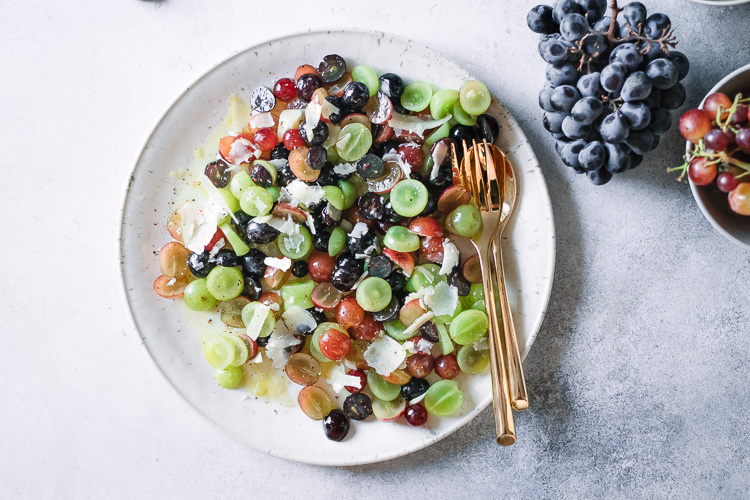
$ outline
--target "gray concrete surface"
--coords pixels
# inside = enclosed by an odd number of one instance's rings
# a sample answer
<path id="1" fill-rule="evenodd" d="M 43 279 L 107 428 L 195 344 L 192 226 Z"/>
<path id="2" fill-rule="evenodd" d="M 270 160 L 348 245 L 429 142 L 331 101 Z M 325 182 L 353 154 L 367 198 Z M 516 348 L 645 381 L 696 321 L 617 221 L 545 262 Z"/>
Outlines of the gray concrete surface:
<path id="1" fill-rule="evenodd" d="M 598 189 L 565 169 L 554 154 L 552 141 L 542 129 L 536 95 L 543 82 L 544 64 L 536 54 L 537 37 L 525 28 L 525 14 L 536 1 L 501 1 L 337 3 L 289 1 L 277 4 L 231 0 L 212 5 L 196 0 L 74 2 L 4 2 L 0 9 L 0 58 L 6 74 L 0 81 L 2 187 L 0 228 L 4 283 L 0 288 L 1 333 L 0 492 L 1 497 L 326 498 L 747 498 L 750 487 L 749 406 L 750 318 L 750 253 L 721 238 L 702 217 L 686 186 L 676 183 L 665 167 L 679 163 L 684 145 L 674 127 L 639 168 Z M 236 444 L 192 413 L 159 375 L 138 344 L 119 289 L 116 239 L 121 197 L 136 154 L 150 127 L 181 89 L 222 58 L 262 38 L 299 29 L 342 26 L 379 29 L 415 38 L 470 67 L 509 106 L 534 144 L 550 187 L 558 237 L 557 269 L 549 308 L 542 330 L 525 364 L 532 409 L 517 416 L 518 444 L 506 450 L 494 445 L 489 409 L 453 436 L 421 452 L 390 462 L 363 467 L 326 469 L 272 459 Z M 750 61 L 750 5 L 722 9 L 679 0 L 651 0 L 646 4 L 671 16 L 683 50 L 691 59 L 688 102 L 694 105 L 721 76 Z"/>

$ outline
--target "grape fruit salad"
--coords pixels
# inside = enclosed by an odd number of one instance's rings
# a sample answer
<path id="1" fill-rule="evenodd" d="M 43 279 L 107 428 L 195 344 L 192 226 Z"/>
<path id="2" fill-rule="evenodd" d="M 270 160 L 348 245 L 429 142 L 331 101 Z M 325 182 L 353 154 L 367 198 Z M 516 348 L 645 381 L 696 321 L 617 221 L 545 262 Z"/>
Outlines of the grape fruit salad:
<path id="1" fill-rule="evenodd" d="M 301 65 L 294 76 L 254 90 L 248 103 L 232 95 L 224 130 L 203 145 L 212 152 L 194 173 L 197 195 L 173 212 L 166 225 L 174 240 L 160 249 L 159 262 L 162 273 L 153 284 L 157 295 L 172 299 L 181 298 L 188 309 L 221 321 L 226 330 L 206 337 L 201 347 L 219 385 L 228 389 L 244 387 L 257 396 L 285 393 L 287 379 L 298 385 L 298 405 L 309 418 L 322 421 L 326 437 L 337 442 L 347 437 L 351 420 L 394 420 L 403 415 L 410 426 L 424 426 L 429 415 L 444 416 L 460 411 L 465 396 L 455 379 L 461 372 L 474 376 L 489 365 L 488 326 L 477 255 L 467 255 L 463 262 L 454 240 L 472 237 L 482 231 L 482 217 L 453 172 L 450 145 L 481 138 L 493 143 L 499 135 L 499 122 L 487 113 L 491 98 L 487 87 L 479 81 L 467 81 L 459 90 L 437 89 L 422 80 L 407 84 L 393 72 L 379 75 L 367 65 L 348 68 L 342 56 L 326 55 L 317 66 Z"/>
<path id="2" fill-rule="evenodd" d="M 645 6 L 639 2 L 632 2 L 619 9 L 617 0 L 611 0 L 608 16 L 606 0 L 557 0 L 553 7 L 541 5 L 535 7 L 528 13 L 527 22 L 531 30 L 542 35 L 538 48 L 540 55 L 548 64 L 546 72 L 547 84 L 539 94 L 539 104 L 544 111 L 543 125 L 556 140 L 556 150 L 564 164 L 580 174 L 585 173 L 594 185 L 604 185 L 615 175 L 639 166 L 644 156 L 658 146 L 660 136 L 672 126 L 671 110 L 679 108 L 685 102 L 686 90 L 680 81 L 689 73 L 689 62 L 685 55 L 673 49 L 676 44 L 669 17 L 661 13 L 648 14 Z"/>
<path id="3" fill-rule="evenodd" d="M 705 99 L 702 109 L 691 109 L 684 113 L 680 120 L 679 127 L 684 138 L 691 143 L 691 148 L 683 165 L 669 170 L 682 172 L 680 180 L 684 179 L 685 172 L 695 185 L 713 188 L 728 194 L 728 204 L 733 213 L 750 217 L 750 123 L 748 119 L 748 109 L 750 98 L 743 98 L 743 94 L 738 92 L 732 100 L 725 93 L 713 93 Z"/>

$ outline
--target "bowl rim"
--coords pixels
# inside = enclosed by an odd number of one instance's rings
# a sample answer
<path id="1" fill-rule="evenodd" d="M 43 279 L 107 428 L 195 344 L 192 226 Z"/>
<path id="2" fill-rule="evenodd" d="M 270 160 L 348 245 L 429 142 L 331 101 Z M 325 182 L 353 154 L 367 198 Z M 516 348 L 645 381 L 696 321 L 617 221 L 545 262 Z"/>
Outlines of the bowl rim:
<path id="1" fill-rule="evenodd" d="M 688 176 L 688 182 L 694 199 L 704 216 L 715 229 L 727 239 L 731 241 L 745 249 L 750 249 L 750 244 L 743 242 L 730 233 L 711 215 L 702 199 L 699 197 L 698 188 Z M 738 76 L 747 73 L 750 77 L 750 64 L 746 64 L 730 73 L 724 77 L 712 87 L 704 97 L 697 109 L 702 109 L 706 99 L 710 95 L 719 91 L 730 81 Z M 691 145 L 690 141 L 686 141 L 686 154 L 689 153 Z M 744 2 L 749 0 L 741 0 Z"/>
<path id="2" fill-rule="evenodd" d="M 750 0 L 690 0 L 696 3 L 707 5 L 718 6 L 729 6 L 738 5 L 750 2 Z"/>

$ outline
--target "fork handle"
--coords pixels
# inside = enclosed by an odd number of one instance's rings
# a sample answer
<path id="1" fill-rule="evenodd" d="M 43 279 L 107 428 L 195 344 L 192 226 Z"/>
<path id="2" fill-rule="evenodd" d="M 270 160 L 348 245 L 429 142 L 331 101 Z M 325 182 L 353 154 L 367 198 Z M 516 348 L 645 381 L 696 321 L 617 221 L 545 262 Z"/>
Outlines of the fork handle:
<path id="1" fill-rule="evenodd" d="M 509 392 L 508 378 L 502 348 L 502 339 L 494 295 L 494 287 L 492 274 L 489 266 L 491 261 L 488 244 L 479 253 L 480 267 L 489 271 L 482 273 L 483 287 L 486 299 L 485 303 L 489 319 L 489 332 L 491 367 L 496 440 L 500 445 L 508 446 L 517 442 Z"/>
<path id="2" fill-rule="evenodd" d="M 508 298 L 504 274 L 500 234 L 497 234 L 492 244 L 493 257 L 490 262 L 497 279 L 497 288 L 503 325 L 503 340 L 506 365 L 508 372 L 509 390 L 511 405 L 515 410 L 520 411 L 527 409 L 529 405 L 527 391 L 516 332 Z"/>

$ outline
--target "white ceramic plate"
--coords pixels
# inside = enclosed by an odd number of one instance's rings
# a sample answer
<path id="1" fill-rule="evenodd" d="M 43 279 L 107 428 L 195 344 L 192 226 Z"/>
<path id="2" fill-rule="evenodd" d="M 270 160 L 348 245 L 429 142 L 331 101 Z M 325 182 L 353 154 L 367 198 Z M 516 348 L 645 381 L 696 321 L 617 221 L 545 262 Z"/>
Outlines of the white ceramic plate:
<path id="1" fill-rule="evenodd" d="M 200 333 L 179 304 L 156 296 L 151 285 L 160 272 L 155 252 L 170 239 L 164 225 L 172 210 L 173 182 L 168 173 L 188 165 L 195 147 L 221 122 L 227 97 L 234 92 L 247 99 L 255 86 L 272 84 L 277 78 L 290 75 L 302 63 L 316 64 L 325 54 L 338 53 L 350 63 L 368 64 L 380 72 L 395 71 L 408 81 L 428 80 L 444 88 L 458 88 L 471 74 L 435 51 L 412 41 L 379 32 L 327 31 L 289 35 L 259 44 L 223 61 L 188 88 L 165 113 L 148 138 L 135 167 L 124 201 L 121 234 L 121 257 L 123 281 L 132 316 L 147 351 L 169 382 L 196 410 L 236 440 L 271 455 L 302 462 L 324 465 L 353 465 L 387 460 L 424 448 L 466 424 L 491 402 L 489 370 L 482 375 L 458 379 L 466 395 L 461 413 L 449 418 L 431 418 L 427 428 L 412 428 L 404 424 L 377 421 L 353 422 L 349 438 L 337 444 L 324 437 L 321 422 L 308 419 L 298 407 L 288 408 L 272 402 L 242 398 L 245 391 L 220 389 L 201 352 Z M 510 223 L 504 243 L 508 284 L 524 356 L 529 350 L 540 327 L 549 298 L 554 271 L 555 247 L 553 216 L 546 185 L 533 150 L 518 125 L 505 108 L 495 101 L 490 111 L 501 123 L 501 137 L 498 143 L 516 167 L 520 184 L 518 213 Z M 295 399 L 299 388 L 290 387 L 290 395 Z M 487 439 L 493 439 L 493 429 L 487 429 Z"/>

